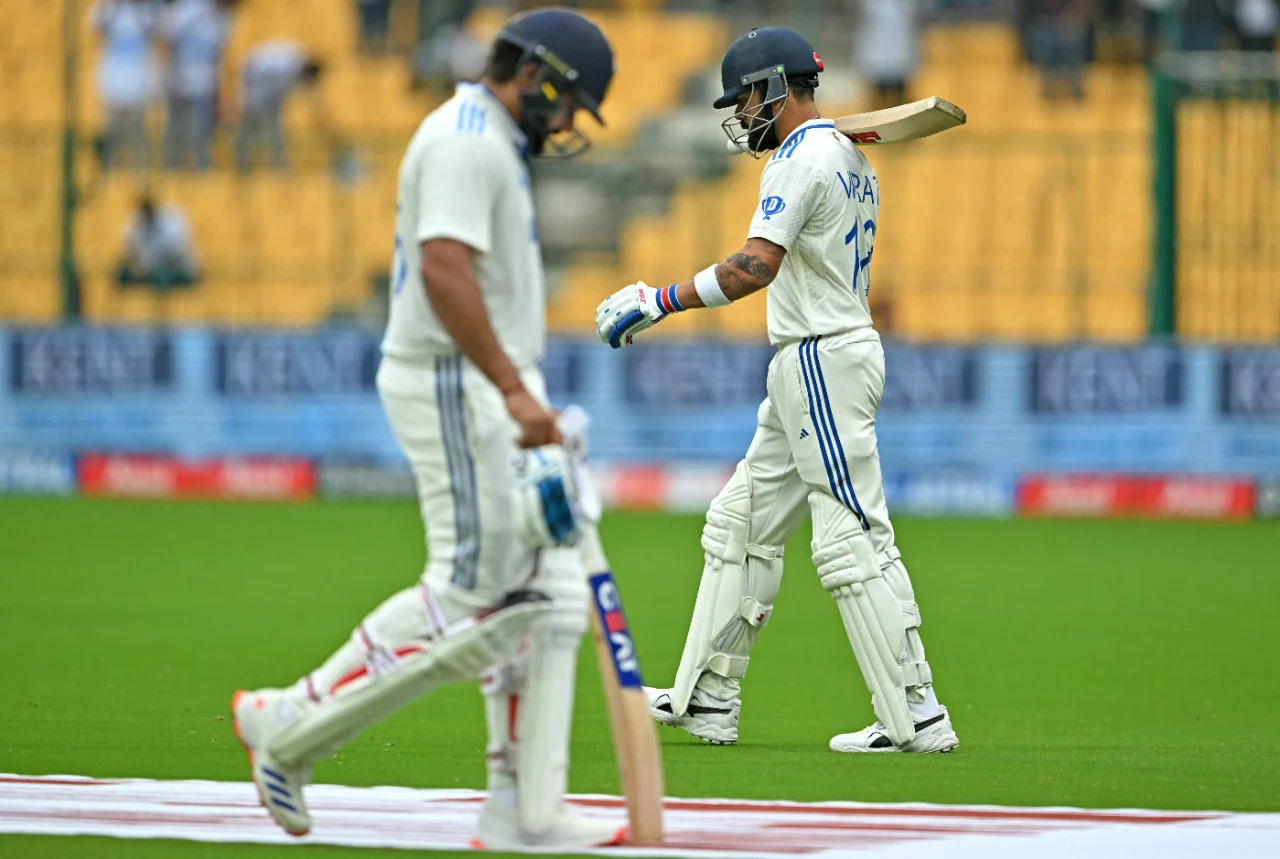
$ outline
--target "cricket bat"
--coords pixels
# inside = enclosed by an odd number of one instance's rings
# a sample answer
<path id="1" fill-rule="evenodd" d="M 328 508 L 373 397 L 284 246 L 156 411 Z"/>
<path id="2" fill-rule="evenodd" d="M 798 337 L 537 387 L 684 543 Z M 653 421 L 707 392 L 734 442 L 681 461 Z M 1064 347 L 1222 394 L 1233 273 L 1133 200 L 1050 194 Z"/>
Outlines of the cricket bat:
<path id="1" fill-rule="evenodd" d="M 629 822 L 629 844 L 659 844 L 663 838 L 663 771 L 655 727 L 643 691 L 639 664 L 616 584 L 613 579 L 594 522 L 584 523 L 580 547 L 592 594 L 591 623 L 604 692 L 612 728 L 613 741 Z"/>
<path id="2" fill-rule="evenodd" d="M 904 142 L 930 136 L 963 124 L 967 121 L 966 113 L 955 104 L 936 96 L 880 110 L 841 117 L 834 120 L 836 130 L 850 138 L 856 145 L 868 145 Z M 727 148 L 732 154 L 742 151 L 734 141 L 728 141 Z"/>
<path id="3" fill-rule="evenodd" d="M 956 105 L 937 96 L 933 96 L 922 100 L 876 111 L 840 117 L 834 120 L 836 130 L 847 136 L 856 144 L 864 145 L 902 142 L 927 137 L 963 124 L 967 121 L 966 113 Z"/>
<path id="4" fill-rule="evenodd" d="M 578 545 L 591 590 L 591 626 L 612 732 L 612 736 L 629 823 L 629 844 L 659 844 L 663 838 L 663 771 L 656 731 L 643 690 L 638 658 L 620 598 L 596 527 L 602 512 L 602 501 L 586 462 L 588 417 L 582 409 L 571 404 L 559 414 L 558 423 L 574 472 L 582 530 Z"/>

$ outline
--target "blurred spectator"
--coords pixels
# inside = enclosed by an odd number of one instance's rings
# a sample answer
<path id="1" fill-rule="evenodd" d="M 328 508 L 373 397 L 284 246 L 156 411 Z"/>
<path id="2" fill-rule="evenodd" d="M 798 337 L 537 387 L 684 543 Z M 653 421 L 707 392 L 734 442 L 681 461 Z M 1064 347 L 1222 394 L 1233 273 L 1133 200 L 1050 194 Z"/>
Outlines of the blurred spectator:
<path id="1" fill-rule="evenodd" d="M 1144 62 L 1152 62 L 1158 54 L 1161 43 L 1165 17 L 1181 4 L 1181 0 L 1133 0 L 1141 11 L 1142 49 Z"/>
<path id="2" fill-rule="evenodd" d="M 391 0 L 357 0 L 358 14 L 360 29 L 360 45 L 363 50 L 379 52 L 386 50 L 388 38 L 391 8 Z"/>
<path id="3" fill-rule="evenodd" d="M 1275 50 L 1277 32 L 1280 28 L 1280 11 L 1275 0 L 1235 0 L 1235 20 L 1240 39 L 1241 50 L 1253 52 L 1269 52 Z"/>
<path id="4" fill-rule="evenodd" d="M 1042 72 L 1044 98 L 1053 98 L 1057 84 L 1066 84 L 1073 98 L 1084 100 L 1083 73 L 1088 46 L 1089 26 L 1093 8 L 1092 0 L 1030 0 L 1029 34 L 1032 59 Z"/>
<path id="5" fill-rule="evenodd" d="M 987 9 L 996 5 L 999 0 L 933 0 L 933 9 L 944 12 L 969 12 Z"/>
<path id="6" fill-rule="evenodd" d="M 117 270 L 117 283 L 122 286 L 149 286 L 159 292 L 193 285 L 199 278 L 186 219 L 178 209 L 167 206 L 158 208 L 150 195 L 143 195 L 125 235 L 125 252 Z"/>
<path id="7" fill-rule="evenodd" d="M 1176 43 L 1169 46 L 1177 50 L 1196 51 L 1222 51 L 1224 33 L 1231 27 L 1231 16 L 1227 10 L 1233 0 L 1180 0 L 1181 10 L 1178 14 L 1176 32 L 1168 34 L 1176 38 Z"/>
<path id="8" fill-rule="evenodd" d="M 168 118 L 165 145 L 165 163 L 170 169 L 189 165 L 205 171 L 211 165 L 212 141 L 217 119 L 220 67 L 229 33 L 231 14 L 238 0 L 171 0 L 161 22 L 161 34 L 169 53 L 168 80 L 169 89 Z"/>
<path id="9" fill-rule="evenodd" d="M 256 149 L 266 147 L 273 168 L 282 169 L 286 166 L 286 146 L 282 125 L 282 114 L 286 100 L 295 89 L 314 87 L 323 73 L 323 65 L 295 41 L 275 40 L 257 46 L 248 53 L 242 69 L 240 98 L 241 110 L 236 146 L 237 167 L 243 172 L 251 169 Z"/>
<path id="10" fill-rule="evenodd" d="M 91 22 L 103 40 L 97 73 L 98 91 L 107 115 L 103 163 L 107 169 L 122 161 L 136 167 L 145 167 L 149 162 L 149 149 L 146 128 L 146 112 L 153 95 L 154 71 L 152 60 L 152 49 L 156 31 L 158 11 L 156 0 L 99 0 L 91 9 Z"/>
<path id="11" fill-rule="evenodd" d="M 488 47 L 472 39 L 462 26 L 477 4 L 477 0 L 422 0 L 419 5 L 419 44 L 415 52 L 413 68 L 415 81 L 426 81 L 449 86 L 458 81 L 476 79 L 483 67 Z"/>
<path id="12" fill-rule="evenodd" d="M 862 0 L 862 19 L 857 31 L 857 58 L 862 72 L 872 86 L 874 94 L 874 110 L 905 103 L 910 84 L 920 63 L 920 30 L 918 0 Z"/>

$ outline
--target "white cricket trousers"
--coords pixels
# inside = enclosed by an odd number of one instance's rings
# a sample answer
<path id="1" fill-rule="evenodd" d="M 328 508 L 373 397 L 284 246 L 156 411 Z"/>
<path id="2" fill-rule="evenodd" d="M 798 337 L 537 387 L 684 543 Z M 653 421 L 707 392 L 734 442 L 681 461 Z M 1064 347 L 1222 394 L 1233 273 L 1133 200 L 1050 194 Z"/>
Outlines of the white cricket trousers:
<path id="1" fill-rule="evenodd" d="M 870 535 L 875 550 L 882 554 L 894 546 L 894 535 L 887 511 L 875 433 L 875 419 L 885 383 L 884 351 L 875 332 L 860 331 L 820 338 L 810 338 L 782 346 L 768 365 L 767 398 L 759 407 L 757 428 L 745 458 L 752 485 L 750 542 L 765 545 L 782 545 L 809 512 L 808 494 L 815 490 L 826 492 L 853 512 Z"/>
<path id="2" fill-rule="evenodd" d="M 429 556 L 423 580 L 442 602 L 482 610 L 499 602 L 505 594 L 531 582 L 540 555 L 524 546 L 518 537 L 508 460 L 517 450 L 518 427 L 508 414 L 501 393 L 474 365 L 457 354 L 413 361 L 384 356 L 377 377 L 377 387 L 393 433 L 411 465 L 415 478 Z M 538 368 L 523 370 L 521 380 L 536 399 L 546 403 L 545 386 Z M 569 553 L 561 561 L 571 562 L 575 556 Z"/>
<path id="3" fill-rule="evenodd" d="M 520 796 L 522 815 L 538 821 L 552 821 L 564 791 L 577 650 L 588 623 L 588 587 L 578 551 L 568 547 L 531 550 L 518 537 L 509 458 L 517 451 L 518 425 L 508 416 L 503 396 L 471 363 L 453 354 L 413 362 L 384 355 L 376 384 L 392 429 L 415 474 L 429 558 L 419 584 L 390 596 L 361 622 L 352 635 L 320 668 L 301 679 L 296 689 L 321 707 L 350 683 L 386 683 L 392 666 L 426 649 L 460 619 L 480 619 L 514 590 L 531 587 L 549 599 L 522 639 L 514 640 L 481 678 L 489 730 L 488 759 L 490 789 L 515 794 L 517 768 L 527 788 Z M 395 699 L 385 695 L 350 725 L 353 731 L 391 711 Z M 545 386 L 537 368 L 522 371 L 521 380 L 534 397 L 545 403 Z M 533 738 L 522 747 L 516 738 L 520 733 Z"/>

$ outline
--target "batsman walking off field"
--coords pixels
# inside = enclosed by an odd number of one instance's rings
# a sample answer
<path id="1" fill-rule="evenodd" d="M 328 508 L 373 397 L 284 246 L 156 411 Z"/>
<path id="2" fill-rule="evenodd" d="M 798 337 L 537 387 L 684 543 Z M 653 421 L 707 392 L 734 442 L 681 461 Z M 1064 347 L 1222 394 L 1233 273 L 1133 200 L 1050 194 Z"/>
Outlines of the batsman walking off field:
<path id="1" fill-rule="evenodd" d="M 959 745 L 947 712 L 938 702 L 919 633 L 920 615 L 886 509 L 874 424 L 885 381 L 884 354 L 869 312 L 870 267 L 881 198 L 876 174 L 862 153 L 817 110 L 813 96 L 823 64 L 806 38 L 785 28 L 761 28 L 736 39 L 722 60 L 723 93 L 714 106 L 736 110 L 722 125 L 734 145 L 755 157 L 773 151 L 762 173 L 758 206 L 743 250 L 687 281 L 656 290 L 640 282 L 619 290 L 598 307 L 596 321 L 601 340 L 617 348 L 672 313 L 725 305 L 768 286 L 768 334 L 777 351 L 768 368 L 766 400 L 760 406 L 755 437 L 731 479 L 711 504 L 702 537 L 705 566 L 682 659 L 673 688 L 646 690 L 654 718 L 716 744 L 737 742 L 741 683 L 760 629 L 768 623 L 781 580 L 784 544 L 808 512 L 813 520 L 812 556 L 822 585 L 833 597 L 872 699 L 876 724 L 832 739 L 829 747 L 840 752 L 947 752 Z"/>
<path id="2" fill-rule="evenodd" d="M 588 623 L 588 586 L 579 554 L 572 548 L 520 538 L 531 531 L 564 532 L 563 514 L 526 530 L 511 461 L 520 447 L 534 451 L 544 475 L 554 471 L 560 437 L 538 367 L 545 340 L 544 283 L 527 160 L 531 155 L 577 155 L 589 142 L 574 127 L 574 112 L 583 108 L 597 118 L 613 73 L 612 48 L 594 24 L 568 10 L 544 9 L 516 17 L 497 35 L 482 82 L 460 85 L 453 97 L 425 119 L 410 143 L 400 169 L 390 315 L 377 384 L 391 427 L 415 474 L 430 561 L 419 581 L 376 607 L 325 663 L 289 687 L 238 692 L 232 705 L 237 733 L 248 750 L 262 803 L 285 830 L 301 835 L 311 827 L 303 792 L 313 760 L 331 753 L 362 729 L 442 684 L 481 677 L 486 699 L 489 797 L 480 813 L 477 842 L 494 850 L 531 846 L 568 849 L 615 843 L 626 833 L 622 824 L 578 819 L 564 803 L 577 650 Z"/>

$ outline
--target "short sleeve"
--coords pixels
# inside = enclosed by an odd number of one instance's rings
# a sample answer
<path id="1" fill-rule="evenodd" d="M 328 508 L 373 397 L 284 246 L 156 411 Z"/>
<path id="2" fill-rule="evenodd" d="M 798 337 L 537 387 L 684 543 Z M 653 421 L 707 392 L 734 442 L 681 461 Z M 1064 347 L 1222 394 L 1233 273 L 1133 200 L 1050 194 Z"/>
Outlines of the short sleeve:
<path id="1" fill-rule="evenodd" d="M 492 152 L 485 140 L 473 135 L 460 134 L 433 140 L 422 151 L 419 171 L 415 236 L 419 243 L 434 239 L 447 238 L 466 244 L 479 253 L 488 253 L 492 246 L 492 218 L 497 188 Z"/>
<path id="2" fill-rule="evenodd" d="M 759 201 L 750 226 L 748 238 L 758 237 L 766 239 L 790 251 L 795 240 L 810 216 L 815 196 L 814 191 L 820 175 L 806 163 L 791 159 L 781 159 L 770 162 L 766 167 L 762 177 Z"/>

